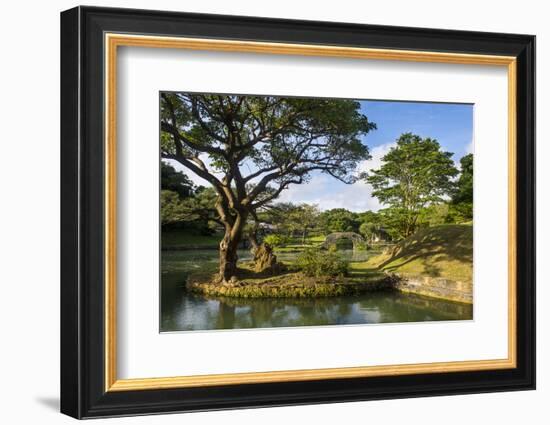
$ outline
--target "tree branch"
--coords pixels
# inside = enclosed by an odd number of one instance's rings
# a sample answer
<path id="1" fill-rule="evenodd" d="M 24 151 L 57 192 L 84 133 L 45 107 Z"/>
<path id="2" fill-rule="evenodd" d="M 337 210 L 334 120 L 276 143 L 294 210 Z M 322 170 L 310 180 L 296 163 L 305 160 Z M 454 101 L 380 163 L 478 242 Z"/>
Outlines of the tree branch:
<path id="1" fill-rule="evenodd" d="M 203 152 L 225 156 L 225 150 L 211 146 L 200 144 L 194 142 L 190 139 L 181 134 L 177 128 L 165 121 L 161 121 L 161 130 L 171 134 L 175 140 L 174 140 L 176 147 L 176 152 L 177 152 L 179 143 L 182 142 L 190 148 L 196 151 Z M 179 147 L 181 153 L 181 144 Z"/>
<path id="2" fill-rule="evenodd" d="M 303 181 L 303 177 L 301 176 L 294 179 L 288 180 L 280 184 L 279 188 L 275 190 L 273 194 L 266 198 L 258 202 L 251 205 L 251 208 L 254 210 L 263 207 L 278 197 L 282 192 L 285 189 L 291 184 L 301 184 Z"/>

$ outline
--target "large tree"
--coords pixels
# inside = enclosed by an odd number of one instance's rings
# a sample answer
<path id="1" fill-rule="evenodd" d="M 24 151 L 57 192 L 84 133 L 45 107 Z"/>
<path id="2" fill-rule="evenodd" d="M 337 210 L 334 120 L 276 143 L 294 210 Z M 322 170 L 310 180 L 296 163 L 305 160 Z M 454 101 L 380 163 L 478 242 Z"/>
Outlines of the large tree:
<path id="1" fill-rule="evenodd" d="M 422 209 L 432 204 L 444 201 L 452 194 L 455 187 L 453 179 L 458 173 L 452 159 L 452 153 L 443 151 L 436 139 L 425 138 L 409 133 L 400 136 L 396 144 L 382 159 L 383 165 L 377 170 L 373 170 L 366 175 L 366 181 L 373 186 L 373 195 L 390 208 L 386 211 L 399 225 L 399 232 L 402 237 L 406 237 L 412 234 L 416 229 L 419 215 Z"/>
<path id="2" fill-rule="evenodd" d="M 313 172 L 324 172 L 348 184 L 355 180 L 353 173 L 359 161 L 369 158 L 369 151 L 360 137 L 376 127 L 360 112 L 360 103 L 349 100 L 292 98 L 266 96 L 205 95 L 174 93 L 161 93 L 161 157 L 177 161 L 210 183 L 217 195 L 216 209 L 226 231 L 220 245 L 219 281 L 225 283 L 237 274 L 237 248 L 247 221 L 255 212 L 275 199 L 290 185 L 305 183 Z"/>

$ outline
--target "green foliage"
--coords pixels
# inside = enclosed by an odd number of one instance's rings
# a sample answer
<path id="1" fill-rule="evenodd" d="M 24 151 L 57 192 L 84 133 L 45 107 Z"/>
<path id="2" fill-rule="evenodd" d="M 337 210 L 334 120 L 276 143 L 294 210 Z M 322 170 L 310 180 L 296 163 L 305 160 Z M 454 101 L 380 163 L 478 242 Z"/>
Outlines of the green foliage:
<path id="1" fill-rule="evenodd" d="M 195 186 L 188 176 L 181 172 L 179 172 L 172 166 L 161 160 L 161 188 L 164 190 L 168 190 L 178 194 L 180 198 L 184 198 L 192 196 L 195 190 Z"/>
<path id="2" fill-rule="evenodd" d="M 217 213 L 215 209 L 216 195 L 213 189 L 209 188 L 199 187 L 196 191 L 189 196 L 183 198 L 176 192 L 171 190 L 161 189 L 160 206 L 161 225 L 165 228 L 184 228 L 204 234 L 212 234 L 217 221 Z"/>
<path id="3" fill-rule="evenodd" d="M 303 245 L 305 243 L 308 233 L 316 229 L 320 212 L 318 206 L 313 204 L 302 204 L 298 205 L 291 203 L 278 203 L 269 207 L 268 211 L 259 215 L 261 220 L 272 224 L 276 226 L 279 233 L 286 233 L 290 236 L 294 236 L 297 233 L 301 238 Z"/>
<path id="4" fill-rule="evenodd" d="M 320 211 L 317 205 L 302 204 L 296 207 L 291 213 L 289 217 L 289 221 L 292 228 L 299 232 L 302 238 L 302 244 L 304 244 L 307 236 L 308 231 L 315 229 L 318 222 Z"/>
<path id="5" fill-rule="evenodd" d="M 460 159 L 461 169 L 461 173 L 457 183 L 457 190 L 453 196 L 447 221 L 458 223 L 470 221 L 473 219 L 473 154 L 469 154 Z"/>
<path id="6" fill-rule="evenodd" d="M 402 238 L 411 235 L 418 226 L 418 219 L 422 209 L 432 204 L 444 202 L 453 193 L 454 187 L 453 179 L 458 173 L 452 160 L 452 153 L 442 151 L 440 145 L 435 139 L 427 138 L 423 139 L 419 136 L 409 133 L 405 133 L 397 141 L 397 146 L 393 148 L 382 158 L 383 164 L 380 169 L 376 170 L 365 176 L 367 182 L 374 187 L 373 195 L 383 203 L 389 206 L 385 214 L 393 224 L 393 231 Z"/>
<path id="7" fill-rule="evenodd" d="M 160 210 L 161 222 L 163 226 L 180 222 L 188 218 L 188 213 L 184 202 L 176 192 L 169 190 L 161 190 L 160 199 L 161 206 Z"/>
<path id="8" fill-rule="evenodd" d="M 461 158 L 460 162 L 461 166 L 461 173 L 457 183 L 457 189 L 452 199 L 453 203 L 473 203 L 473 154 L 469 154 Z"/>
<path id="9" fill-rule="evenodd" d="M 161 127 L 164 137 L 161 142 L 162 155 L 166 157 L 181 157 L 183 165 L 193 165 L 184 160 L 197 157 L 197 152 L 207 153 L 216 172 L 228 172 L 234 161 L 250 160 L 257 169 L 268 169 L 274 165 L 294 163 L 299 166 L 281 168 L 284 174 L 302 180 L 313 166 L 317 169 L 329 171 L 337 178 L 351 179 L 349 172 L 355 168 L 357 162 L 368 157 L 368 148 L 362 143 L 361 136 L 376 128 L 361 111 L 359 102 L 351 100 L 299 98 L 289 97 L 225 95 L 212 95 L 163 93 L 161 97 Z"/>
<path id="10" fill-rule="evenodd" d="M 360 251 L 365 251 L 369 249 L 371 249 L 370 248 L 367 242 L 357 242 L 354 247 L 355 250 Z"/>
<path id="11" fill-rule="evenodd" d="M 310 282 L 304 283 L 304 276 L 296 273 L 294 276 L 284 275 L 284 283 L 279 284 L 247 283 L 238 286 L 220 285 L 215 284 L 194 282 L 187 285 L 189 291 L 212 297 L 257 298 L 302 298 L 325 297 L 356 295 L 375 291 L 392 289 L 393 283 L 383 275 L 374 281 L 362 282 L 343 283 L 335 282 L 325 283 L 323 278 L 320 282 Z M 299 279 L 298 283 L 293 281 Z"/>
<path id="12" fill-rule="evenodd" d="M 447 223 L 449 223 L 449 215 L 450 209 L 449 204 L 445 203 L 436 203 L 428 206 L 420 210 L 418 219 L 418 223 L 419 227 L 428 226 L 435 226 Z"/>
<path id="13" fill-rule="evenodd" d="M 306 276 L 320 277 L 325 276 L 335 277 L 336 276 L 344 276 L 347 274 L 349 267 L 349 263 L 340 258 L 334 251 L 325 251 L 318 249 L 308 248 L 296 259 L 296 264 Z"/>
<path id="14" fill-rule="evenodd" d="M 320 225 L 325 233 L 344 232 L 358 232 L 360 223 L 359 219 L 357 214 L 342 208 L 338 208 L 334 209 L 328 210 L 320 214 L 319 219 Z"/>
<path id="15" fill-rule="evenodd" d="M 390 207 L 385 209 L 379 210 L 378 214 L 379 214 L 385 230 L 392 240 L 401 240 L 404 236 L 404 223 L 409 217 L 408 212 L 401 208 L 394 207 Z"/>
<path id="16" fill-rule="evenodd" d="M 360 223 L 370 223 L 379 226 L 382 224 L 381 218 L 382 218 L 379 213 L 372 211 L 365 211 L 363 212 L 357 213 L 356 216 Z"/>
<path id="17" fill-rule="evenodd" d="M 280 234 L 268 234 L 270 235 L 266 235 L 263 239 L 263 242 L 267 244 L 272 247 L 278 247 L 283 246 L 290 243 L 292 239 L 288 236 Z"/>
<path id="18" fill-rule="evenodd" d="M 161 236 L 161 244 L 163 249 L 179 249 L 183 248 L 192 249 L 218 249 L 222 234 L 205 234 L 198 229 L 190 229 L 186 228 L 184 229 L 177 229 L 163 230 Z"/>
<path id="19" fill-rule="evenodd" d="M 449 204 L 449 211 L 445 221 L 448 223 L 458 223 L 456 224 L 472 222 L 473 216 L 473 203 L 467 202 L 462 202 L 458 203 L 453 203 Z"/>
<path id="20" fill-rule="evenodd" d="M 375 224 L 370 222 L 363 222 L 359 227 L 359 233 L 367 240 L 372 240 L 376 234 L 379 227 Z"/>

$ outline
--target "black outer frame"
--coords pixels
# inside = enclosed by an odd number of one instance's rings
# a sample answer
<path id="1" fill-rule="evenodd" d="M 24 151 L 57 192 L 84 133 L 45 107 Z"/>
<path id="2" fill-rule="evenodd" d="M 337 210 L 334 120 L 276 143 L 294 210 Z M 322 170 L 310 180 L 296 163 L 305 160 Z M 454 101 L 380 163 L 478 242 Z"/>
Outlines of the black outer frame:
<path id="1" fill-rule="evenodd" d="M 108 8 L 78 7 L 61 12 L 61 412 L 76 418 L 83 418 L 285 405 L 290 405 L 535 389 L 535 36 L 335 23 Z M 513 56 L 517 58 L 517 368 L 507 370 L 422 374 L 414 375 L 235 385 L 198 388 L 113 392 L 104 392 L 104 145 L 104 53 L 103 36 L 105 32 L 112 32 L 327 45 Z"/>

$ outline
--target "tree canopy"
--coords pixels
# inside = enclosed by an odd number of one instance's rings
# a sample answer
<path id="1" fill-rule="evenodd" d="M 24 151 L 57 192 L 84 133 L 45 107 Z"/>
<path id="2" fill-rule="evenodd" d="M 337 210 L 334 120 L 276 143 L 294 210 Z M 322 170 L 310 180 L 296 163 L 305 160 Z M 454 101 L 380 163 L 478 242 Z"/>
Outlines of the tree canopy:
<path id="1" fill-rule="evenodd" d="M 377 197 L 381 202 L 389 207 L 387 212 L 399 226 L 399 231 L 403 237 L 409 236 L 416 231 L 418 218 L 421 210 L 429 205 L 442 202 L 451 196 L 455 187 L 453 179 L 458 173 L 452 159 L 452 153 L 443 151 L 437 140 L 430 138 L 422 138 L 411 133 L 404 133 L 397 141 L 397 145 L 393 148 L 382 158 L 383 164 L 378 170 L 374 170 L 366 175 L 366 181 L 373 186 L 373 196 Z"/>
<path id="2" fill-rule="evenodd" d="M 356 214 L 343 208 L 334 208 L 336 209 L 327 210 L 321 213 L 320 218 L 319 216 L 321 226 L 326 233 L 341 232 L 358 232 L 360 223 Z"/>

